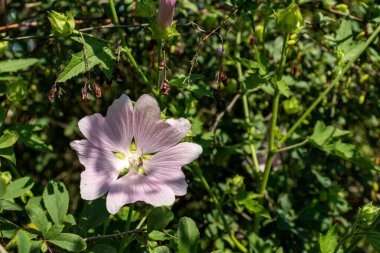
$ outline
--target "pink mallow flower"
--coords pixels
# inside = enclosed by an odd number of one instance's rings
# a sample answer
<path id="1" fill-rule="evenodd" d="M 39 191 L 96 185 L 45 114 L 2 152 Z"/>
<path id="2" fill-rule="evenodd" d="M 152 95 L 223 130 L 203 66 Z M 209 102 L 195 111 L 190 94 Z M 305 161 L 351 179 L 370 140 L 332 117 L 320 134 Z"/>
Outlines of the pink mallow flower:
<path id="1" fill-rule="evenodd" d="M 190 129 L 190 124 L 188 120 L 183 118 L 162 120 L 160 109 L 156 100 L 151 95 L 143 95 L 137 101 L 134 108 L 131 101 L 126 94 L 115 100 L 109 108 L 105 117 L 98 113 L 83 118 L 78 123 L 80 130 L 87 139 L 71 141 L 70 145 L 77 153 L 81 164 L 85 166 L 85 170 L 81 173 L 80 192 L 83 199 L 88 200 L 95 200 L 108 192 L 106 204 L 108 211 L 113 214 L 117 213 L 123 205 L 140 201 L 156 206 L 173 205 L 176 196 L 186 195 L 187 185 L 181 167 L 197 159 L 202 152 L 202 147 L 197 144 L 186 142 L 180 142 Z"/>
<path id="2" fill-rule="evenodd" d="M 174 12 L 175 8 L 176 0 L 161 0 L 159 6 L 158 14 L 157 19 L 157 23 L 159 27 L 165 30 L 170 27 L 171 23 L 173 22 Z"/>

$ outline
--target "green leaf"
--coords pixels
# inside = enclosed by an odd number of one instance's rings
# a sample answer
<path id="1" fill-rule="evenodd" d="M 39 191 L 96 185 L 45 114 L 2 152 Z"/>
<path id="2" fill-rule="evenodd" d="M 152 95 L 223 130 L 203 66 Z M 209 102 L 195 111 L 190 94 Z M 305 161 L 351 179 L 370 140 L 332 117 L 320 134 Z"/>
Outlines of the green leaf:
<path id="1" fill-rule="evenodd" d="M 155 207 L 149 215 L 147 219 L 147 222 L 148 230 L 160 230 L 166 227 L 169 223 L 174 217 L 173 213 L 171 212 L 169 208 L 165 207 Z"/>
<path id="2" fill-rule="evenodd" d="M 378 252 L 380 252 L 380 233 L 372 233 L 367 236 L 367 239 L 373 248 Z"/>
<path id="3" fill-rule="evenodd" d="M 17 211 L 21 211 L 23 210 L 22 207 L 15 203 L 8 200 L 0 200 L 0 210 Z"/>
<path id="4" fill-rule="evenodd" d="M 159 241 L 170 240 L 171 238 L 169 236 L 162 232 L 160 231 L 154 230 L 148 234 L 148 237 L 153 240 L 155 241 Z"/>
<path id="5" fill-rule="evenodd" d="M 7 186 L 5 195 L 1 198 L 6 199 L 13 199 L 18 197 L 21 196 L 32 188 L 34 184 L 33 180 L 29 177 L 22 177 L 24 178 L 20 178 L 12 182 Z"/>
<path id="6" fill-rule="evenodd" d="M 321 253 L 334 253 L 334 251 L 338 244 L 338 229 L 336 223 L 334 226 L 330 228 L 326 234 L 327 235 L 324 235 L 320 233 L 319 236 L 319 242 Z"/>
<path id="7" fill-rule="evenodd" d="M 102 68 L 102 70 L 108 79 L 112 79 L 113 69 L 113 60 L 116 58 L 111 49 L 105 44 L 95 39 L 86 38 L 85 41 L 86 54 L 83 51 L 73 54 L 70 61 L 63 71 L 58 77 L 57 82 L 64 82 L 76 76 L 89 70 L 95 66 L 99 64 Z M 79 42 L 83 43 L 83 41 L 72 38 Z"/>
<path id="8" fill-rule="evenodd" d="M 365 42 L 360 40 L 361 41 L 354 41 L 354 34 L 352 30 L 352 20 L 342 19 L 340 26 L 336 33 L 334 40 L 336 48 L 342 52 L 343 52 L 343 61 L 345 62 L 349 61 L 354 58 L 357 53 L 361 51 L 365 44 Z"/>
<path id="9" fill-rule="evenodd" d="M 16 158 L 14 152 L 13 147 L 7 147 L 9 148 L 0 149 L 0 157 L 2 157 L 8 160 L 14 165 L 16 165 Z"/>
<path id="10" fill-rule="evenodd" d="M 13 132 L 3 134 L 0 138 L 0 149 L 11 147 L 13 145 L 17 142 L 18 137 L 17 133 Z"/>
<path id="11" fill-rule="evenodd" d="M 17 244 L 18 252 L 21 253 L 30 253 L 31 248 L 30 241 L 28 234 L 24 231 L 23 230 L 19 230 L 16 235 L 17 239 Z"/>
<path id="12" fill-rule="evenodd" d="M 366 158 L 358 151 L 354 145 L 343 142 L 338 138 L 349 134 L 351 132 L 347 131 L 341 130 L 332 126 L 327 126 L 327 128 L 323 122 L 318 121 L 315 126 L 313 134 L 309 138 L 310 143 L 321 150 L 325 152 L 336 156 L 342 159 L 352 163 L 360 167 L 371 169 L 377 169 L 374 163 L 370 161 Z"/>
<path id="13" fill-rule="evenodd" d="M 0 73 L 7 72 L 15 72 L 17 71 L 26 69 L 38 62 L 40 60 L 33 58 L 29 58 L 31 59 L 21 59 L 2 61 L 0 63 Z"/>
<path id="14" fill-rule="evenodd" d="M 309 137 L 309 140 L 314 143 L 318 145 L 322 146 L 330 141 L 331 139 L 347 135 L 350 133 L 349 131 L 341 130 L 332 126 L 326 126 L 323 122 L 319 121 L 315 125 L 313 134 Z"/>
<path id="15" fill-rule="evenodd" d="M 106 208 L 106 203 L 105 199 L 98 199 L 87 203 L 84 207 L 80 215 L 79 220 L 79 226 L 85 231 L 86 231 L 91 228 L 94 228 L 102 224 L 109 216 L 110 215 Z"/>
<path id="16" fill-rule="evenodd" d="M 43 193 L 43 198 L 44 204 L 53 222 L 56 223 L 61 222 L 65 217 L 68 210 L 69 200 L 69 196 L 67 190 L 65 186 L 62 182 L 54 181 L 50 181 L 48 185 L 45 189 Z"/>
<path id="17" fill-rule="evenodd" d="M 0 178 L 0 199 L 2 199 L 6 192 L 6 188 L 7 186 L 3 179 Z"/>
<path id="18" fill-rule="evenodd" d="M 179 222 L 178 227 L 178 252 L 181 253 L 193 253 L 198 252 L 199 242 L 199 237 L 200 235 L 197 227 L 194 221 L 190 218 L 186 217 L 182 217 Z"/>
<path id="19" fill-rule="evenodd" d="M 277 87 L 282 95 L 283 95 L 287 98 L 292 94 L 288 86 L 285 82 L 286 81 L 280 80 L 282 81 L 277 81 Z"/>
<path id="20" fill-rule="evenodd" d="M 260 202 L 256 200 L 259 199 L 263 197 L 262 195 L 251 192 L 248 192 L 244 190 L 240 190 L 236 196 L 235 200 L 235 204 L 240 211 L 247 210 L 249 213 L 254 214 L 258 214 L 263 217 L 269 219 L 271 218 L 269 213 Z"/>
<path id="21" fill-rule="evenodd" d="M 28 202 L 25 208 L 28 215 L 32 223 L 36 225 L 43 235 L 44 236 L 46 235 L 50 225 L 46 216 L 46 215 L 41 206 L 41 197 L 32 197 Z"/>
<path id="22" fill-rule="evenodd" d="M 170 249 L 168 247 L 164 246 L 158 246 L 160 247 L 156 247 L 152 252 L 153 253 L 170 253 Z"/>
<path id="23" fill-rule="evenodd" d="M 46 239 L 50 239 L 55 237 L 59 235 L 63 230 L 64 226 L 63 224 L 56 223 L 54 224 L 53 224 L 47 232 L 46 237 Z"/>
<path id="24" fill-rule="evenodd" d="M 85 250 L 87 246 L 86 245 L 86 241 L 85 243 L 84 239 L 77 235 L 68 233 L 62 233 L 57 236 L 53 238 L 48 240 L 51 243 L 63 249 L 73 252 L 79 252 Z"/>
<path id="25" fill-rule="evenodd" d="M 36 125 L 29 125 L 17 124 L 16 126 L 12 126 L 11 129 L 17 133 L 19 137 L 19 141 L 26 145 L 27 146 L 41 152 L 51 152 L 53 148 L 49 145 L 47 145 L 41 136 L 36 133 L 39 132 L 43 130 L 44 129 L 40 126 Z"/>

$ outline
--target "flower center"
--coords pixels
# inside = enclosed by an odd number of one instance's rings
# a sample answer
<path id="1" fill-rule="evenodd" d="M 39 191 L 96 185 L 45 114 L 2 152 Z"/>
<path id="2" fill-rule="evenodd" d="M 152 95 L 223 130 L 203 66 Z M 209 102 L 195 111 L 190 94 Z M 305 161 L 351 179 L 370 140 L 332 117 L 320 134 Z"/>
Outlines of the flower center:
<path id="1" fill-rule="evenodd" d="M 121 153 L 117 152 L 113 154 L 119 159 L 123 161 L 124 165 L 124 167 L 120 170 L 118 178 L 125 176 L 130 170 L 135 170 L 138 174 L 142 175 L 146 175 L 146 174 L 143 167 L 144 163 L 144 161 L 143 156 L 139 156 L 133 151 L 132 151 L 127 155 L 125 155 Z"/>

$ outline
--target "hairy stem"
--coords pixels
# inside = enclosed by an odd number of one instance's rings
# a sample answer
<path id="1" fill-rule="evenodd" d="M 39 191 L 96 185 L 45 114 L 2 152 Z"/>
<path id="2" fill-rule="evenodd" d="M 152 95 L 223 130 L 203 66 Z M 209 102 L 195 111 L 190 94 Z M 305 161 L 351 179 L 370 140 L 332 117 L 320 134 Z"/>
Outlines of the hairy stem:
<path id="1" fill-rule="evenodd" d="M 235 236 L 233 232 L 234 231 L 230 231 L 227 221 L 225 218 L 221 205 L 218 199 L 212 190 L 204 176 L 201 170 L 198 166 L 195 166 L 195 171 L 198 176 L 201 180 L 201 181 L 208 193 L 211 197 L 217 208 L 219 215 L 222 220 L 225 232 L 227 233 L 234 244 L 234 246 L 238 248 L 241 252 L 246 253 L 248 252 L 248 249 L 242 244 L 240 242 Z"/>
<path id="2" fill-rule="evenodd" d="M 253 143 L 254 128 L 252 125 L 252 123 L 249 109 L 249 105 L 246 90 L 245 84 L 243 82 L 244 77 L 243 76 L 241 64 L 242 63 L 238 62 L 237 61 L 236 66 L 238 74 L 238 79 L 241 84 L 243 93 L 242 94 L 242 98 L 243 106 L 245 121 L 248 127 L 247 127 L 249 146 L 253 163 L 253 168 L 256 173 L 259 173 L 259 166 L 255 147 Z M 241 40 L 241 32 L 239 31 L 236 36 L 236 43 L 238 47 L 239 47 Z M 236 50 L 235 56 L 238 60 L 240 57 L 240 51 Z M 253 178 L 255 176 L 254 175 L 251 170 L 250 172 L 249 172 Z"/>
<path id="3" fill-rule="evenodd" d="M 305 112 L 288 131 L 284 137 L 279 141 L 279 145 L 280 145 L 286 141 L 291 134 L 293 134 L 295 131 L 302 123 L 313 111 L 330 91 L 338 84 L 342 76 L 350 69 L 353 64 L 359 57 L 364 51 L 378 35 L 380 31 L 380 27 L 379 25 L 370 37 L 369 37 L 364 45 L 357 53 L 345 66 L 342 71 L 339 72 L 339 73 L 332 82 L 329 87 L 327 87 Z"/>
<path id="4" fill-rule="evenodd" d="M 129 231 L 131 222 L 132 215 L 134 207 L 134 204 L 131 204 L 128 211 L 128 214 L 125 226 L 124 231 Z M 128 234 L 126 234 L 123 238 L 119 246 L 118 252 L 120 253 L 125 251 L 124 250 L 128 244 L 129 238 Z"/>
<path id="5" fill-rule="evenodd" d="M 270 127 L 269 137 L 268 154 L 265 166 L 264 174 L 260 185 L 259 194 L 264 195 L 269 177 L 273 161 L 274 156 L 277 151 L 277 147 L 275 144 L 275 134 L 277 123 L 278 110 L 280 97 L 280 93 L 276 83 L 272 111 L 272 115 Z M 277 76 L 277 80 L 280 81 L 282 77 L 286 60 L 286 49 L 287 43 L 289 39 L 289 34 L 286 34 L 284 38 L 281 57 L 280 65 L 278 69 Z M 258 234 L 260 225 L 261 217 L 258 215 L 255 216 L 254 229 L 255 233 Z"/>
<path id="6" fill-rule="evenodd" d="M 122 31 L 120 27 L 117 28 L 122 45 L 123 49 L 122 51 L 126 53 L 127 57 L 133 66 L 137 71 L 140 75 L 143 80 L 144 83 L 149 85 L 149 82 L 147 78 L 138 65 L 133 56 L 131 53 L 131 52 L 127 45 L 124 37 L 122 33 Z M 116 11 L 115 6 L 113 0 L 109 0 L 109 5 L 112 13 L 112 17 L 114 24 L 118 26 L 119 24 L 119 20 Z"/>

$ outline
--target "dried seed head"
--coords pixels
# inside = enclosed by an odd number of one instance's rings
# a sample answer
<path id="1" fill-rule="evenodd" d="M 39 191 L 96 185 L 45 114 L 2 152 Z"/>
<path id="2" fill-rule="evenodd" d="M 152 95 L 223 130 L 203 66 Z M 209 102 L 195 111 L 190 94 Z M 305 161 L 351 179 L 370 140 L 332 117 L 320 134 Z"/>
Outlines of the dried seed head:
<path id="1" fill-rule="evenodd" d="M 54 83 L 53 86 L 52 86 L 48 96 L 48 98 L 50 101 L 54 99 L 57 92 L 58 90 L 58 93 L 60 88 L 59 85 L 56 83 Z"/>
<path id="2" fill-rule="evenodd" d="M 100 86 L 101 85 L 99 85 L 95 83 L 94 84 L 93 82 L 92 87 L 95 93 L 96 97 L 97 98 L 101 98 L 102 96 L 102 90 Z"/>
<path id="3" fill-rule="evenodd" d="M 160 87 L 161 93 L 161 94 L 166 95 L 168 95 L 170 91 L 171 87 L 168 81 L 167 80 L 163 80 L 161 83 Z"/>
<path id="4" fill-rule="evenodd" d="M 159 64 L 159 68 L 158 66 L 159 70 L 163 70 L 164 69 L 166 65 L 166 61 L 164 57 L 160 62 Z"/>
<path id="5" fill-rule="evenodd" d="M 87 90 L 86 84 L 81 90 L 82 96 L 82 100 L 86 102 L 87 101 L 89 100 L 89 92 Z"/>
<path id="6" fill-rule="evenodd" d="M 224 85 L 225 87 L 228 83 L 228 78 L 227 74 L 223 71 L 220 71 L 219 78 L 219 79 Z"/>

